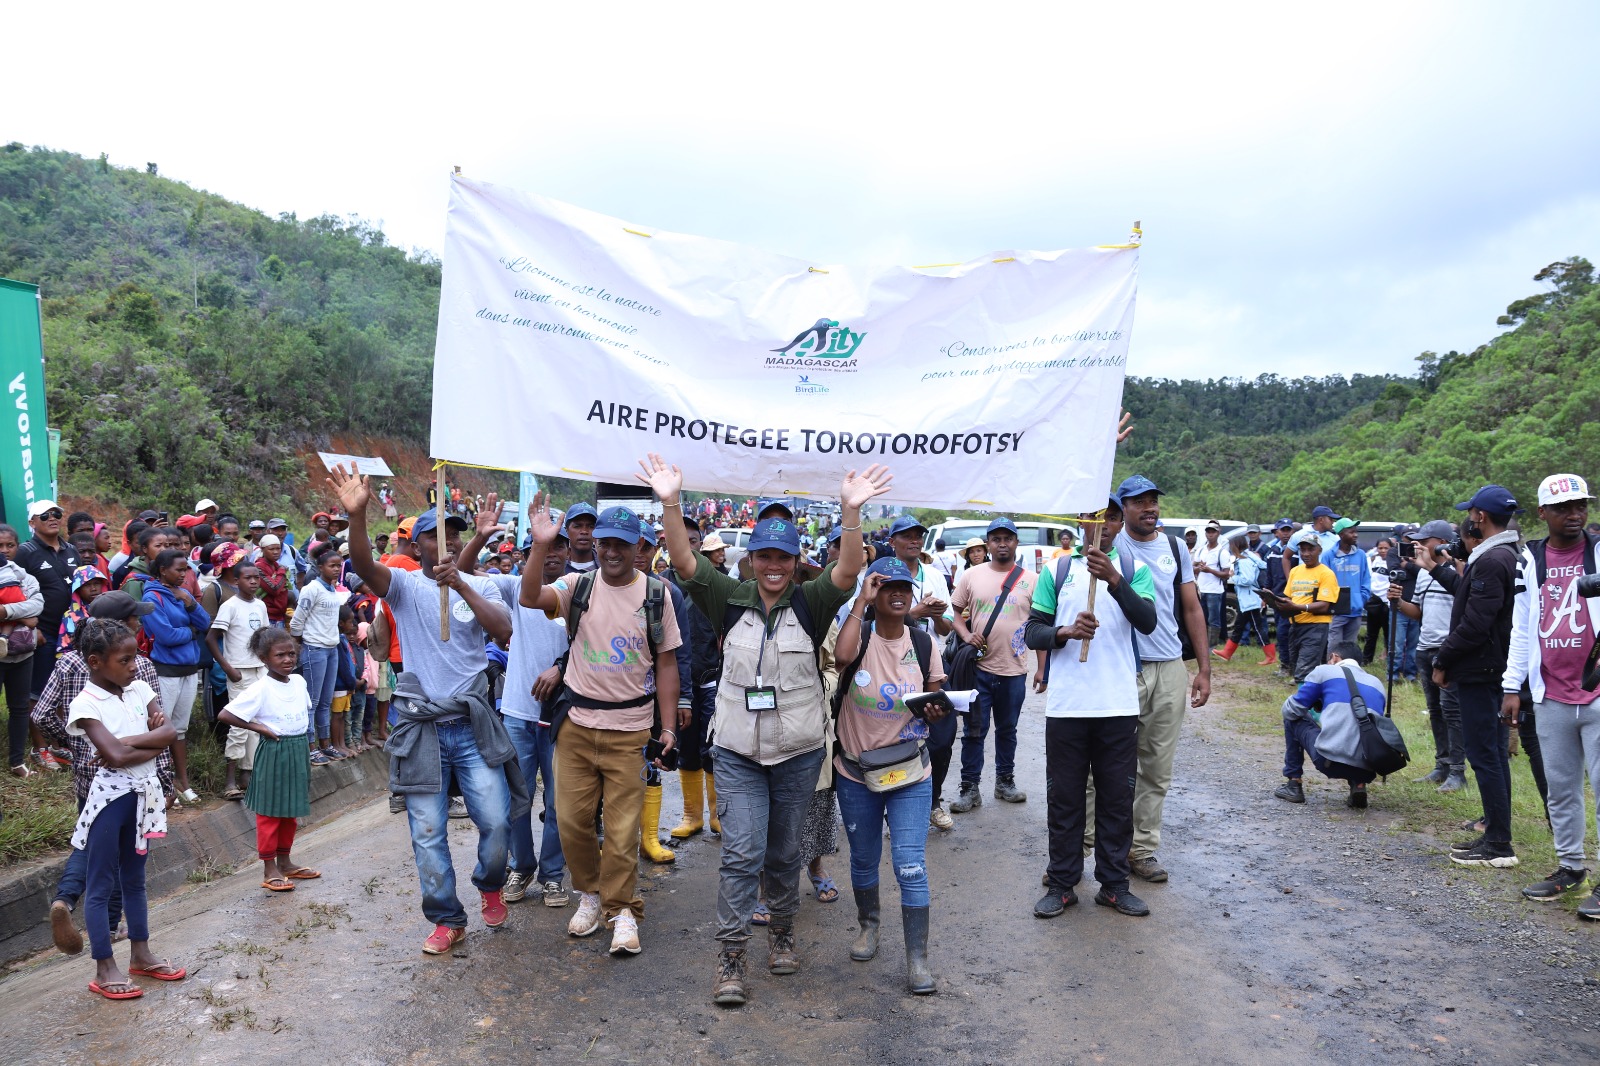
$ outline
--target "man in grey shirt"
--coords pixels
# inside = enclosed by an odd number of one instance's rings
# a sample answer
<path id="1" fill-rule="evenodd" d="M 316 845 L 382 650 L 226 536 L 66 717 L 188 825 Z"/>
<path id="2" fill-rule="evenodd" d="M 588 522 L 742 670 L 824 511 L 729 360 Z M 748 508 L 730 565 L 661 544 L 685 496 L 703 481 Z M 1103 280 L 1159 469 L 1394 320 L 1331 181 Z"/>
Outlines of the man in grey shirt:
<path id="1" fill-rule="evenodd" d="M 1432 678 L 1435 655 L 1449 633 L 1454 591 L 1458 575 L 1452 558 L 1438 551 L 1455 538 L 1455 528 L 1445 520 L 1433 520 L 1403 537 L 1415 545 L 1415 561 L 1420 569 L 1409 600 L 1403 594 L 1403 583 L 1391 582 L 1387 597 L 1404 617 L 1420 620 L 1420 633 L 1416 653 L 1417 667 L 1435 740 L 1436 758 L 1433 771 L 1418 780 L 1436 784 L 1439 792 L 1453 792 L 1465 787 L 1465 753 L 1460 712 L 1453 686 L 1436 686 Z"/>

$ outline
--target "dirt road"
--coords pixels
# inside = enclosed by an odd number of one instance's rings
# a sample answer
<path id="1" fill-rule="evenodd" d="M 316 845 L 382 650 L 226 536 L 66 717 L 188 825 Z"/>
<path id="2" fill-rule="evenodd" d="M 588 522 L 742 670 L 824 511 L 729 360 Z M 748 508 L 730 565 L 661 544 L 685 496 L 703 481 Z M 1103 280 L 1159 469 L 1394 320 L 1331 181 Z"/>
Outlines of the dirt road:
<path id="1" fill-rule="evenodd" d="M 604 935 L 573 942 L 563 932 L 569 913 L 522 902 L 501 931 L 482 928 L 468 880 L 473 832 L 457 822 L 451 834 L 473 925 L 454 957 L 424 958 L 418 893 L 404 821 L 378 802 L 307 836 L 296 857 L 326 874 L 289 895 L 267 896 L 253 867 L 159 904 L 151 916 L 157 950 L 191 967 L 191 978 L 128 1003 L 106 1003 L 84 990 L 93 964 L 52 955 L 0 983 L 0 1046 L 8 1063 L 342 1063 L 803 1061 L 817 1063 L 1280 1063 L 1309 1058 L 1348 1062 L 1596 1063 L 1600 1052 L 1600 929 L 1514 898 L 1503 883 L 1449 866 L 1440 840 L 1394 829 L 1377 785 L 1371 810 L 1346 811 L 1341 790 L 1317 782 L 1303 808 L 1271 799 L 1280 750 L 1267 739 L 1240 736 L 1224 726 L 1225 678 L 1212 706 L 1190 715 L 1169 804 L 1162 857 L 1173 878 L 1167 885 L 1134 884 L 1155 913 L 1140 921 L 1085 903 L 1048 922 L 1032 917 L 1045 851 L 1041 706 L 1032 696 L 1023 723 L 1018 781 L 1031 797 L 1020 807 L 990 801 L 929 844 L 934 895 L 932 959 L 941 994 L 923 999 L 903 994 L 899 924 L 886 920 L 883 950 L 871 964 L 847 959 L 854 923 L 844 854 L 831 861 L 844 898 L 821 906 L 807 894 L 797 928 L 803 971 L 778 979 L 754 965 L 752 1004 L 732 1012 L 709 1004 L 717 843 L 708 836 L 684 844 L 674 867 L 646 869 L 642 956 L 611 960 Z M 896 897 L 884 870 L 886 919 Z"/>

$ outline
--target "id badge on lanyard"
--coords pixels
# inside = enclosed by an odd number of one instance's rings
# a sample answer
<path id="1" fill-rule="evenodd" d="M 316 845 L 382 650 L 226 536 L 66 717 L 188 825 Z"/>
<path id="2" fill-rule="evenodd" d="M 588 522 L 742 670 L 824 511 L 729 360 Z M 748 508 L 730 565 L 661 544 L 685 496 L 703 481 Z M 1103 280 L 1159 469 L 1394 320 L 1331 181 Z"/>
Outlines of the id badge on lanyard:
<path id="1" fill-rule="evenodd" d="M 753 712 L 773 711 L 777 709 L 776 687 L 765 684 L 762 669 L 766 644 L 768 639 L 763 625 L 763 637 L 756 672 L 756 685 L 746 687 L 744 693 L 747 710 Z"/>

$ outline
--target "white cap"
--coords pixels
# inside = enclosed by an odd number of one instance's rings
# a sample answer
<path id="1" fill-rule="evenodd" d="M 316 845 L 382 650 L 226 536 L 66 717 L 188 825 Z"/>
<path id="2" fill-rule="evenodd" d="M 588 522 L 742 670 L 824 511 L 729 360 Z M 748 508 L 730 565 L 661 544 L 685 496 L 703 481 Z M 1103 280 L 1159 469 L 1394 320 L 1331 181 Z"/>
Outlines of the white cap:
<path id="1" fill-rule="evenodd" d="M 268 534 L 261 537 L 258 541 L 258 546 L 264 548 L 270 546 L 280 545 L 282 542 L 276 535 Z"/>
<path id="2" fill-rule="evenodd" d="M 198 514 L 210 508 L 215 508 L 219 506 L 212 500 L 208 498 L 203 498 L 196 503 L 194 513 Z"/>
<path id="3" fill-rule="evenodd" d="M 58 504 L 55 501 L 47 499 L 41 499 L 35 501 L 28 506 L 27 512 L 29 519 L 33 519 L 52 509 L 60 509 Z"/>
<path id="4" fill-rule="evenodd" d="M 1547 506 L 1580 499 L 1586 500 L 1595 498 L 1589 493 L 1586 481 L 1580 476 L 1573 474 L 1555 474 L 1548 477 L 1540 484 L 1538 492 L 1538 502 L 1540 506 Z"/>

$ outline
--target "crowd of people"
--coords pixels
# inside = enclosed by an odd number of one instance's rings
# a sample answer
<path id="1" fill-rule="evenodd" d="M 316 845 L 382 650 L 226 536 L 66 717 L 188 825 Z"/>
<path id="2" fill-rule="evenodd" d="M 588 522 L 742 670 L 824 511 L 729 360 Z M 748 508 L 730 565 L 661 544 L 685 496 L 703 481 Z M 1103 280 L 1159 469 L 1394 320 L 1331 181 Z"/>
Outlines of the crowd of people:
<path id="1" fill-rule="evenodd" d="M 264 891 L 289 892 L 322 875 L 291 858 L 315 767 L 382 745 L 389 758 L 391 810 L 407 815 L 428 926 L 421 950 L 444 955 L 464 937 L 467 920 L 447 842 L 448 818 L 471 818 L 479 839 L 472 879 L 484 924 L 497 928 L 530 893 L 550 908 L 574 906 L 567 932 L 581 938 L 610 926 L 613 956 L 642 951 L 638 861 L 673 862 L 661 839 L 662 773 L 678 772 L 685 807 L 669 841 L 716 833 L 722 847 L 711 999 L 733 1007 L 751 998 L 750 941 L 765 926 L 769 975 L 795 973 L 802 872 L 820 904 L 842 898 L 826 864 L 844 824 L 858 933 L 847 954 L 860 962 L 877 956 L 882 923 L 879 867 L 887 831 L 910 992 L 934 992 L 926 839 L 982 805 L 991 732 L 993 799 L 1026 803 L 1015 777 L 1019 720 L 1029 688 L 1044 695 L 1048 858 L 1034 915 L 1053 919 L 1072 905 L 1092 854 L 1097 904 L 1134 918 L 1151 913 L 1132 881 L 1163 882 L 1162 816 L 1185 712 L 1209 700 L 1212 667 L 1252 641 L 1296 686 L 1283 703 L 1283 801 L 1305 803 L 1304 764 L 1348 785 L 1347 805 L 1361 809 L 1388 756 L 1372 742 L 1395 682 L 1421 684 L 1437 749 L 1428 781 L 1449 793 L 1474 776 L 1484 807 L 1451 861 L 1494 868 L 1513 867 L 1508 736 L 1529 755 L 1555 838 L 1558 868 L 1524 895 L 1554 900 L 1586 884 L 1584 775 L 1600 776 L 1595 586 L 1600 547 L 1581 477 L 1553 474 L 1537 493 L 1548 537 L 1521 543 L 1514 495 L 1490 485 L 1459 506 L 1465 518 L 1397 528 L 1370 553 L 1357 546 L 1356 521 L 1319 506 L 1304 527 L 1288 518 L 1226 538 L 1214 522 L 1191 544 L 1163 528 L 1160 488 L 1139 474 L 1124 480 L 1038 574 L 1017 563 L 1017 527 L 1004 516 L 957 550 L 927 553 L 922 522 L 904 514 L 868 539 L 862 510 L 893 481 L 881 466 L 849 474 L 809 556 L 807 517 L 785 499 L 684 502 L 682 472 L 652 454 L 639 475 L 662 507 L 659 524 L 628 507 L 530 505 L 521 542 L 502 525 L 496 496 L 400 517 L 390 489 L 338 468 L 329 481 L 341 508 L 315 514 L 313 535 L 298 547 L 282 519 L 241 521 L 206 499 L 176 521 L 149 510 L 123 524 L 120 546 L 105 524 L 42 500 L 30 507 L 30 538 L 0 525 L 0 672 L 10 713 L 10 769 L 21 776 L 71 767 L 81 814 L 50 918 L 59 948 L 79 952 L 78 908 L 97 964 L 92 990 L 114 1000 L 143 994 L 134 977 L 178 981 L 186 972 L 150 952 L 143 870 L 147 841 L 164 833 L 167 809 L 200 801 L 188 777 L 188 732 L 212 728 L 225 742 L 226 796 L 255 814 Z M 747 554 L 733 569 L 712 529 L 748 522 Z M 376 498 L 396 531 L 373 537 L 367 511 Z M 133 951 L 125 973 L 111 956 L 120 921 Z M 953 803 L 944 795 L 958 737 L 962 743 Z M 1600 889 L 1577 912 L 1600 919 Z M 1381 637 L 1386 677 L 1373 674 Z"/>

